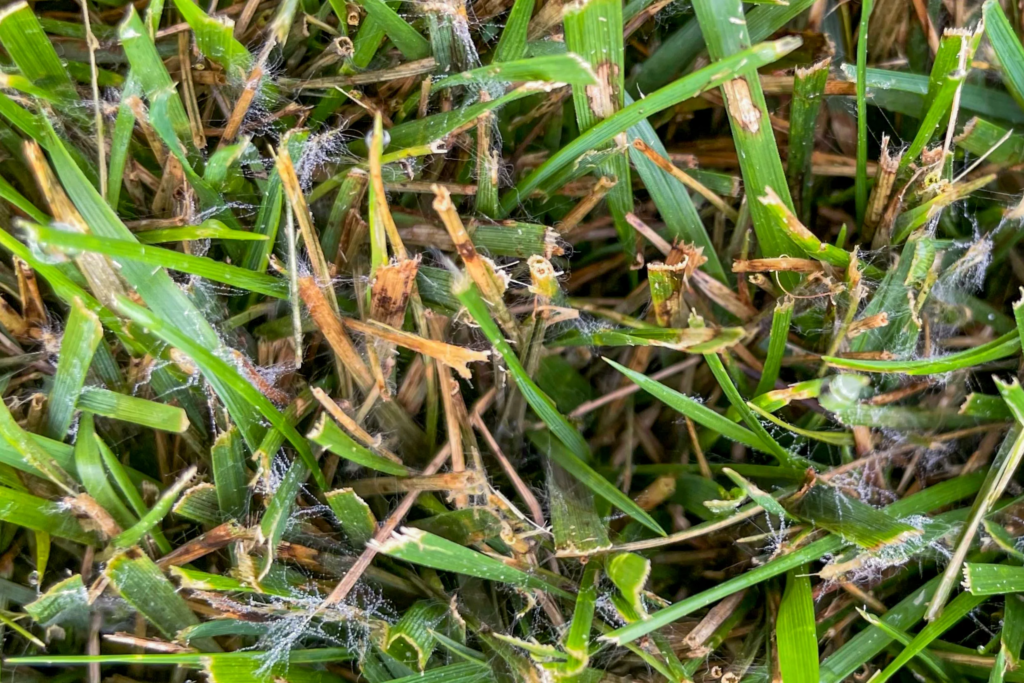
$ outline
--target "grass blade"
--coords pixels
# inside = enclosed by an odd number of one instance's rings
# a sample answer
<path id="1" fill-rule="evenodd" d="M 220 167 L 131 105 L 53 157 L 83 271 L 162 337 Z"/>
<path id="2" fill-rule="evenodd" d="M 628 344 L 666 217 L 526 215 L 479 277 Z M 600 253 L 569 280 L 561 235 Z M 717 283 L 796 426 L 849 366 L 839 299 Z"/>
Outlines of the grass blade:
<path id="1" fill-rule="evenodd" d="M 370 545 L 379 552 L 404 561 L 475 577 L 553 593 L 562 597 L 571 598 L 570 594 L 533 575 L 529 574 L 490 556 L 482 554 L 423 531 L 405 526 L 383 542 L 370 541 Z"/>
<path id="2" fill-rule="evenodd" d="M 39 226 L 29 226 L 30 237 L 39 243 L 71 252 L 84 251 L 103 254 L 116 259 L 128 260 L 196 275 L 234 287 L 284 299 L 288 296 L 287 282 L 279 278 L 217 261 L 206 257 L 192 255 L 124 239 L 112 239 L 56 230 Z"/>
<path id="3" fill-rule="evenodd" d="M 133 526 L 125 530 L 110 541 L 114 548 L 128 548 L 140 542 L 144 536 L 157 526 L 171 510 L 178 497 L 189 484 L 195 475 L 196 469 L 192 467 L 185 471 L 172 486 L 168 488 L 150 510 Z"/>
<path id="4" fill-rule="evenodd" d="M 866 213 L 868 197 L 867 176 L 868 130 L 866 94 L 867 90 L 867 81 L 866 77 L 869 24 L 874 5 L 874 0 L 864 0 L 860 9 L 857 50 L 857 80 L 856 91 L 857 145 L 855 187 L 856 217 L 859 225 L 863 224 Z"/>
<path id="5" fill-rule="evenodd" d="M 210 451 L 211 467 L 216 488 L 219 510 L 229 517 L 238 520 L 244 520 L 248 512 L 250 495 L 248 484 L 250 479 L 245 462 L 244 443 L 237 429 L 232 425 L 228 430 L 222 432 L 214 443 Z"/>
<path id="6" fill-rule="evenodd" d="M 172 433 L 184 433 L 190 426 L 189 420 L 184 410 L 178 407 L 109 391 L 98 387 L 88 387 L 81 392 L 76 403 L 78 409 L 97 415 Z"/>
<path id="7" fill-rule="evenodd" d="M 585 462 L 579 459 L 575 455 L 559 442 L 552 440 L 549 432 L 529 432 L 530 439 L 538 449 L 588 489 L 657 534 L 664 536 L 665 533 L 653 518 L 606 479 L 596 472 Z"/>
<path id="8" fill-rule="evenodd" d="M 768 188 L 775 188 L 784 204 L 792 210 L 792 203 L 756 68 L 749 65 L 738 70 L 734 77 L 722 83 L 722 92 L 725 99 L 745 185 L 749 193 L 759 196 Z M 694 9 L 707 45 L 710 57 L 721 66 L 724 59 L 750 47 L 751 43 L 742 6 L 738 3 L 724 3 L 711 0 L 695 0 Z M 767 257 L 777 257 L 785 254 L 795 257 L 803 256 L 803 250 L 790 240 L 784 230 L 779 227 L 777 218 L 762 204 L 752 201 L 748 206 L 762 254 Z M 782 279 L 788 283 L 796 283 L 795 278 L 786 274 Z"/>
<path id="9" fill-rule="evenodd" d="M 69 515 L 65 506 L 59 503 L 51 502 L 33 495 L 0 486 L 0 521 L 18 525 L 37 532 L 43 532 L 55 538 L 65 539 L 77 543 L 94 546 L 98 545 L 98 538 L 95 533 L 86 531 L 73 515 Z"/>
<path id="10" fill-rule="evenodd" d="M 778 378 L 786 348 L 791 320 L 793 315 L 794 299 L 787 297 L 781 303 L 777 303 L 773 313 L 767 357 L 754 395 L 759 396 L 774 389 Z"/>
<path id="11" fill-rule="evenodd" d="M 715 587 L 684 599 L 651 615 L 649 619 L 617 629 L 600 638 L 614 644 L 622 644 L 635 640 L 734 593 L 818 559 L 843 547 L 843 541 L 836 536 L 830 536 L 798 550 L 774 559 L 764 565 L 722 583 Z M 980 484 L 980 478 L 961 478 L 931 487 L 926 491 L 900 500 L 886 508 L 890 515 L 897 517 L 928 512 L 948 504 L 950 497 L 954 502 L 977 491 Z"/>
<path id="12" fill-rule="evenodd" d="M 318 485 L 323 489 L 327 488 L 326 482 L 305 440 L 266 397 L 247 380 L 241 376 L 236 368 L 207 349 L 202 347 L 182 331 L 158 318 L 151 312 L 123 298 L 119 303 L 120 312 L 151 331 L 155 335 L 187 354 L 196 364 L 227 404 L 230 398 L 220 390 L 220 386 L 227 387 L 232 394 L 238 396 L 252 406 L 292 443 L 299 455 L 311 470 Z"/>
<path id="13" fill-rule="evenodd" d="M 1001 496 L 1024 456 L 1024 432 L 1018 426 L 1006 436 L 1000 449 L 988 471 L 986 478 L 972 507 L 968 519 L 960 533 L 952 556 L 925 616 L 928 621 L 936 621 L 943 612 L 943 607 L 959 576 L 961 566 L 982 520 L 989 510 Z M 1015 380 L 1012 385 L 997 384 L 1005 399 L 1018 405 L 1024 414 L 1024 391 Z"/>
<path id="14" fill-rule="evenodd" d="M 983 5 L 982 14 L 986 34 L 1000 63 L 1003 82 L 1020 107 L 1024 107 L 1024 48 L 999 3 L 994 0 L 987 0 Z"/>
<path id="15" fill-rule="evenodd" d="M 507 214 L 525 198 L 586 152 L 603 144 L 649 117 L 705 91 L 719 86 L 734 76 L 737 70 L 743 67 L 755 68 L 771 63 L 801 45 L 799 39 L 783 39 L 775 42 L 759 44 L 702 69 L 648 95 L 644 99 L 624 108 L 594 126 L 560 149 L 505 195 L 501 203 L 503 212 Z"/>
<path id="16" fill-rule="evenodd" d="M 1024 592 L 1024 568 L 1010 565 L 979 563 L 964 563 L 963 569 L 964 588 L 973 595 L 981 597 L 996 595 Z"/>
<path id="17" fill-rule="evenodd" d="M 71 308 L 61 345 L 61 352 L 52 390 L 49 396 L 46 429 L 46 435 L 55 439 L 62 439 L 70 429 L 77 401 L 81 392 L 95 352 L 102 339 L 102 329 L 97 315 L 83 306 L 77 299 Z"/>
<path id="18" fill-rule="evenodd" d="M 788 571 L 785 591 L 778 609 L 777 622 L 779 666 L 786 683 L 819 683 L 818 649 L 815 622 L 814 607 L 809 576 L 805 572 L 806 568 Z"/>

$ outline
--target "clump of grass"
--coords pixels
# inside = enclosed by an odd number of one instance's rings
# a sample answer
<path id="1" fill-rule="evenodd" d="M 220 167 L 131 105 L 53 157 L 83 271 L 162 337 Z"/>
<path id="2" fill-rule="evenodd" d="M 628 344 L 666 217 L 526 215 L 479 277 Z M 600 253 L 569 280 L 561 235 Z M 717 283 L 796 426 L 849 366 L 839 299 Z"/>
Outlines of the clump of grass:
<path id="1" fill-rule="evenodd" d="M 1018 381 L 1024 337 L 1024 260 L 1019 248 L 1024 142 L 1024 20 L 1016 2 L 696 1 L 682 10 L 665 2 L 491 0 L 434 2 L 56 0 L 0 7 L 0 675 L 6 680 L 176 681 L 201 673 L 214 682 L 672 681 L 1017 680 L 1024 638 L 1020 461 L 1024 452 L 1024 394 Z"/>

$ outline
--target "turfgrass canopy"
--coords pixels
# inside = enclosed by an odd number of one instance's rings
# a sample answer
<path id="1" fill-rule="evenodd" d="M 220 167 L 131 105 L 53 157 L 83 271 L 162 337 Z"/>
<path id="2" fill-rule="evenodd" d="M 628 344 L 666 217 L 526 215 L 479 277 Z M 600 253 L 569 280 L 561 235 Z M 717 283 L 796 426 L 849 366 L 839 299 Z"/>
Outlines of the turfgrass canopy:
<path id="1" fill-rule="evenodd" d="M 41 0 L 0 6 L 0 679 L 7 681 L 136 681 L 445 683 L 573 681 L 770 682 L 1019 680 L 1024 636 L 1024 502 L 1018 469 L 1024 454 L 1024 391 L 1018 381 L 1024 340 L 1024 186 L 1024 14 L 1016 0 L 691 0 L 439 0 L 419 4 L 397 0 Z"/>

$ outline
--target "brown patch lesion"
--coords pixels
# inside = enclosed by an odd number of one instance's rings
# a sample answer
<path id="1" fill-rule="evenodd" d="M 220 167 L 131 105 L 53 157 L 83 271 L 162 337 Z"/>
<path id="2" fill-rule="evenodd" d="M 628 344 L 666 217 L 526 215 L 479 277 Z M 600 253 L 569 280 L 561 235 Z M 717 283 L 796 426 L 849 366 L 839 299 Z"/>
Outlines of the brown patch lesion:
<path id="1" fill-rule="evenodd" d="M 618 66 L 611 63 L 602 63 L 596 67 L 597 84 L 586 86 L 585 90 L 591 109 L 596 117 L 600 119 L 608 118 L 615 112 L 617 99 L 615 83 L 617 78 Z"/>
<path id="2" fill-rule="evenodd" d="M 722 86 L 725 93 L 727 108 L 731 118 L 737 122 L 741 128 L 750 133 L 755 134 L 759 132 L 762 112 L 753 101 L 749 85 L 745 78 L 741 77 L 725 82 Z"/>

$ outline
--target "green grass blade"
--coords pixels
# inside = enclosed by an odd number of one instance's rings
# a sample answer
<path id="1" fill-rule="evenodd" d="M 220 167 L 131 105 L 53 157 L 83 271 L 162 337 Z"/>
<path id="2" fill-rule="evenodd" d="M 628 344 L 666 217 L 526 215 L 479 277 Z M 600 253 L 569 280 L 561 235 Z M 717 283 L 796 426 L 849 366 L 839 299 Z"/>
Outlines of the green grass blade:
<path id="1" fill-rule="evenodd" d="M 800 216 L 806 218 L 811 204 L 810 192 L 813 184 L 813 177 L 811 173 L 811 163 L 819 115 L 824 98 L 824 92 L 829 73 L 830 60 L 826 59 L 806 68 L 797 68 L 795 72 L 793 95 L 790 114 L 789 144 L 786 171 L 790 192 Z"/>
<path id="2" fill-rule="evenodd" d="M 104 574 L 123 599 L 138 611 L 168 639 L 173 639 L 180 630 L 200 622 L 168 579 L 161 573 L 159 569 L 138 547 L 122 550 L 107 562 Z M 204 650 L 217 652 L 221 649 L 210 638 L 193 644 Z"/>
<path id="3" fill-rule="evenodd" d="M 862 666 L 863 662 L 871 660 L 886 648 L 894 639 L 889 633 L 875 626 L 871 626 L 857 634 L 824 660 L 821 666 L 820 683 L 839 683 Z M 892 628 L 903 631 L 911 627 L 923 617 L 927 605 L 940 579 L 936 577 L 913 591 L 883 615 L 880 620 Z"/>
<path id="4" fill-rule="evenodd" d="M 76 407 L 81 410 L 108 418 L 133 423 L 146 427 L 174 433 L 184 433 L 190 426 L 189 420 L 184 410 L 178 407 L 114 392 L 97 387 L 86 387 L 78 397 Z"/>
<path id="5" fill-rule="evenodd" d="M 953 600 L 938 618 L 924 627 L 903 650 L 882 672 L 875 675 L 874 680 L 878 683 L 883 683 L 888 680 L 908 662 L 920 653 L 933 641 L 983 603 L 988 598 L 975 596 L 968 593 L 962 593 Z"/>
<path id="6" fill-rule="evenodd" d="M 207 320 L 163 270 L 126 259 L 119 272 L 135 289 L 157 316 L 174 321 L 191 340 L 207 349 L 217 349 L 221 346 L 219 338 Z M 49 150 L 54 168 L 66 191 L 95 236 L 118 240 L 132 240 L 133 236 L 76 165 L 52 129 L 48 128 Z M 252 403 L 240 397 L 215 376 L 208 378 L 225 402 L 232 417 L 250 445 L 257 444 L 266 430 L 259 422 L 257 411 Z M 102 314 L 100 319 L 107 324 Z M 126 343 L 132 345 L 129 338 Z"/>
<path id="7" fill-rule="evenodd" d="M 598 123 L 575 139 L 562 147 L 502 198 L 502 209 L 505 214 L 509 213 L 535 190 L 585 153 L 603 144 L 649 117 L 679 103 L 716 87 L 734 77 L 740 68 L 756 68 L 769 64 L 795 49 L 802 43 L 799 39 L 786 38 L 778 41 L 763 43 L 721 60 L 673 83 L 620 110 L 610 117 Z"/>
<path id="8" fill-rule="evenodd" d="M 954 552 L 944 572 L 940 583 L 926 613 L 926 618 L 930 621 L 935 621 L 943 612 L 944 604 L 958 581 L 960 569 L 983 518 L 1002 495 L 1024 456 L 1024 432 L 1018 426 L 1007 434 L 989 469 L 985 480 L 973 504 L 969 515 L 957 539 Z M 1015 380 L 1012 386 L 997 384 L 1008 403 L 1012 401 L 1024 407 L 1024 391 Z"/>
<path id="9" fill-rule="evenodd" d="M 819 677 L 818 648 L 815 624 L 814 603 L 812 595 L 810 579 L 805 567 L 789 571 L 786 580 L 786 587 L 778 611 L 776 622 L 779 666 L 786 683 L 818 683 Z"/>
<path id="10" fill-rule="evenodd" d="M 246 231 L 234 230 L 229 228 L 219 221 L 211 219 L 201 225 L 178 228 L 151 230 L 138 234 L 138 241 L 143 244 L 152 244 L 207 239 L 217 239 L 241 241 L 267 241 L 268 237 L 262 234 Z"/>
<path id="11" fill-rule="evenodd" d="M 593 69 L 600 84 L 595 88 L 573 87 L 573 101 L 579 131 L 585 132 L 601 121 L 609 118 L 624 106 L 624 50 L 622 6 L 621 0 L 589 0 L 584 3 L 568 5 L 563 13 L 564 38 L 567 49 L 579 54 Z M 628 258 L 633 258 L 636 240 L 635 232 L 624 217 L 633 210 L 633 199 L 628 158 L 625 153 L 613 151 L 598 163 L 596 171 L 599 175 L 617 179 L 617 183 L 608 193 L 606 199 L 611 212 L 621 245 Z M 606 143 L 592 148 L 596 151 L 613 146 Z"/>
<path id="12" fill-rule="evenodd" d="M 611 544 L 604 521 L 598 512 L 592 491 L 553 461 L 549 459 L 547 471 L 548 493 L 550 497 L 549 510 L 555 552 L 584 552 L 610 548 Z M 543 453 L 551 450 L 551 437 L 549 432 L 536 433 L 533 439 Z"/>
<path id="13" fill-rule="evenodd" d="M 4 403 L 0 400 L 0 436 L 14 452 L 23 470 L 38 472 L 69 494 L 74 492 L 76 483 L 68 473 L 40 443 L 37 438 L 27 432 L 20 426 Z M 73 461 L 69 458 L 64 461 L 73 466 Z"/>
<path id="14" fill-rule="evenodd" d="M 877 551 L 888 545 L 899 544 L 922 534 L 920 530 L 897 520 L 883 510 L 878 510 L 855 498 L 848 496 L 838 489 L 818 484 L 813 486 L 805 493 L 797 494 L 795 501 L 786 501 L 785 506 L 793 516 L 807 521 L 863 548 Z"/>
<path id="15" fill-rule="evenodd" d="M 553 55 L 498 62 L 448 77 L 437 82 L 433 89 L 440 89 L 475 83 L 484 83 L 497 80 L 511 82 L 534 81 L 565 83 L 574 86 L 594 85 L 597 81 L 597 77 L 591 65 L 578 55 L 571 52 L 563 55 Z"/>
<path id="16" fill-rule="evenodd" d="M 15 2 L 0 11 L 0 42 L 23 75 L 38 86 L 53 89 L 61 94 L 74 96 L 73 84 L 56 51 L 50 42 L 31 7 L 26 2 Z"/>
<path id="17" fill-rule="evenodd" d="M 527 47 L 527 35 L 529 23 L 535 7 L 535 0 L 515 0 L 497 45 L 494 51 L 493 62 L 498 63 L 521 59 L 525 55 Z"/>
<path id="18" fill-rule="evenodd" d="M 236 368 L 207 348 L 201 346 L 183 331 L 159 318 L 152 312 L 122 298 L 119 302 L 119 311 L 134 321 L 150 330 L 156 336 L 187 354 L 196 364 L 210 383 L 219 380 L 214 386 L 226 403 L 229 399 L 219 387 L 227 387 L 233 396 L 237 396 L 253 407 L 291 442 L 302 459 L 311 468 L 315 480 L 323 490 L 328 487 L 306 441 L 262 393 L 247 380 L 241 376 Z"/>
<path id="19" fill-rule="evenodd" d="M 133 240 L 105 238 L 35 226 L 29 226 L 29 235 L 38 243 L 59 248 L 71 252 L 85 251 L 104 254 L 115 259 L 128 260 L 196 275 L 234 287 L 283 299 L 288 297 L 288 281 L 264 273 L 260 273 L 202 256 L 196 256 L 160 247 L 145 245 Z"/>
<path id="20" fill-rule="evenodd" d="M 366 502 L 361 498 L 350 488 L 345 488 L 325 493 L 325 497 L 343 531 L 350 542 L 357 548 L 362 548 L 373 536 L 377 528 L 377 521 Z"/>
<path id="21" fill-rule="evenodd" d="M 916 376 L 939 374 L 972 367 L 1015 355 L 1020 352 L 1021 348 L 1017 331 L 1014 331 L 974 348 L 933 359 L 878 361 L 825 356 L 821 359 L 833 367 L 865 372 L 884 373 L 899 373 Z"/>
<path id="22" fill-rule="evenodd" d="M 748 193 L 760 197 L 769 186 L 777 191 L 783 202 L 792 210 L 792 203 L 756 67 L 748 65 L 736 71 L 735 77 L 722 83 L 722 92 L 727 104 L 733 137 L 739 157 L 740 166 Z M 751 44 L 742 5 L 738 3 L 725 3 L 712 0 L 695 0 L 694 9 L 706 42 L 711 59 L 720 67 L 726 58 L 749 48 Z M 749 202 L 748 207 L 762 254 L 767 257 L 786 255 L 800 257 L 804 253 L 780 227 L 777 217 L 759 202 Z M 796 282 L 795 277 L 783 274 L 782 280 L 790 285 Z"/>
<path id="23" fill-rule="evenodd" d="M 1024 592 L 1024 567 L 999 564 L 977 563 L 965 563 L 963 569 L 964 587 L 971 594 L 977 596 L 989 596 Z"/>
<path id="24" fill-rule="evenodd" d="M 803 464 L 802 459 L 794 455 L 780 445 L 767 431 L 758 418 L 754 415 L 734 384 L 720 357 L 714 353 L 709 353 L 704 355 L 706 361 L 719 385 L 732 405 L 737 411 L 752 433 L 758 436 L 762 444 L 767 447 L 767 451 L 785 466 L 799 466 Z"/>
<path id="25" fill-rule="evenodd" d="M 161 496 L 149 511 L 139 519 L 137 523 L 112 539 L 111 544 L 116 548 L 128 548 L 140 542 L 144 536 L 152 531 L 169 513 L 182 492 L 188 486 L 195 474 L 195 468 L 193 467 L 185 471 Z"/>
<path id="26" fill-rule="evenodd" d="M 431 43 L 403 19 L 398 13 L 382 0 L 357 0 L 357 2 L 378 25 L 407 59 L 412 60 L 422 59 L 431 55 Z"/>
<path id="27" fill-rule="evenodd" d="M 535 576 L 522 571 L 493 557 L 479 553 L 432 534 L 413 528 L 405 527 L 380 544 L 372 540 L 369 545 L 383 554 L 411 563 L 498 582 L 540 590 L 571 599 L 570 594 Z"/>
<path id="28" fill-rule="evenodd" d="M 291 463 L 270 498 L 260 522 L 260 538 L 266 542 L 267 552 L 265 556 L 261 575 L 265 575 L 269 571 L 276 552 L 276 549 L 282 538 L 294 507 L 296 497 L 301 487 L 309 475 L 309 469 L 302 461 L 296 460 Z"/>
<path id="29" fill-rule="evenodd" d="M 915 136 L 910 145 L 901 158 L 899 165 L 901 169 L 906 168 L 912 161 L 916 161 L 920 154 L 930 142 L 944 120 L 948 116 L 955 95 L 962 85 L 966 76 L 964 72 L 956 71 L 946 76 L 933 101 L 928 108 Z"/>
<path id="30" fill-rule="evenodd" d="M 532 408 L 545 423 L 556 437 L 566 445 L 576 458 L 583 462 L 590 460 L 590 448 L 575 427 L 562 415 L 558 412 L 553 402 L 532 380 L 494 320 L 477 287 L 468 276 L 463 275 L 454 285 L 452 290 L 493 347 L 499 352 L 508 368 L 517 387 Z"/>
<path id="31" fill-rule="evenodd" d="M 32 203 L 5 180 L 0 177 L 0 197 L 28 215 L 34 221 L 43 223 L 47 223 L 51 220 L 48 216 L 37 208 Z"/>
<path id="32" fill-rule="evenodd" d="M 655 520 L 627 496 L 606 479 L 596 472 L 584 461 L 575 456 L 569 449 L 557 441 L 551 439 L 548 432 L 529 432 L 530 439 L 538 449 L 588 489 L 640 523 L 660 535 L 665 536 L 664 532 Z"/>
<path id="33" fill-rule="evenodd" d="M 130 155 L 132 136 L 136 121 L 134 112 L 128 101 L 134 97 L 141 97 L 142 91 L 138 78 L 130 71 L 121 92 L 121 102 L 119 103 L 111 137 L 110 152 L 108 164 L 108 182 L 106 199 L 113 208 L 119 206 L 125 170 Z M 47 224 L 48 220 L 40 220 L 33 216 L 37 223 Z"/>
<path id="34" fill-rule="evenodd" d="M 210 18 L 193 0 L 174 0 L 175 5 L 182 17 L 192 29 L 196 44 L 202 54 L 223 68 L 230 80 L 236 85 L 241 83 L 252 68 L 254 59 L 246 47 L 233 36 L 234 21 Z"/>
<path id="35" fill-rule="evenodd" d="M 693 399 L 639 373 L 629 369 L 605 357 L 606 362 L 646 391 L 672 408 L 701 425 L 722 435 L 731 440 L 766 453 L 771 453 L 770 447 L 765 444 L 758 435 Z"/>
<path id="36" fill-rule="evenodd" d="M 863 224 L 867 206 L 868 194 L 867 159 L 868 152 L 867 107 L 866 95 L 867 89 L 866 73 L 868 54 L 869 24 L 875 0 L 865 0 L 861 3 L 857 49 L 857 76 L 856 93 L 857 143 L 855 189 L 856 215 L 858 226 Z"/>
<path id="37" fill-rule="evenodd" d="M 93 416 L 85 413 L 80 420 L 76 438 L 74 454 L 77 471 L 85 489 L 114 520 L 123 529 L 133 526 L 138 520 L 119 498 L 108 478 L 96 439 Z"/>
<path id="38" fill-rule="evenodd" d="M 223 513 L 236 520 L 244 520 L 248 512 L 250 495 L 249 484 L 250 477 L 246 468 L 244 442 L 236 427 L 232 426 L 219 435 L 212 447 L 210 452 L 211 468 L 217 492 L 219 508 Z"/>
<path id="39" fill-rule="evenodd" d="M 102 329 L 97 315 L 86 308 L 80 301 L 76 301 L 71 308 L 61 345 L 61 350 L 53 386 L 49 395 L 45 434 L 51 438 L 62 439 L 66 436 L 72 423 L 77 399 L 82 390 L 94 354 L 102 339 Z"/>
<path id="40" fill-rule="evenodd" d="M 629 151 L 630 159 L 665 224 L 667 236 L 704 248 L 703 255 L 708 259 L 701 269 L 721 281 L 726 283 L 727 277 L 718 255 L 688 192 L 680 189 L 678 181 L 670 177 L 642 152 L 631 145 L 634 140 L 640 139 L 661 156 L 668 157 L 667 152 L 661 140 L 650 123 L 645 118 L 627 130 L 627 138 L 630 143 Z M 626 93 L 625 105 L 634 105 L 634 100 Z"/>
<path id="41" fill-rule="evenodd" d="M 308 439 L 346 460 L 371 469 L 396 476 L 407 476 L 411 474 L 410 470 L 403 465 L 376 453 L 358 443 L 338 426 L 326 413 L 322 413 L 318 421 L 307 435 Z"/>
<path id="42" fill-rule="evenodd" d="M 976 117 L 968 121 L 961 134 L 954 139 L 955 144 L 962 149 L 977 157 L 985 157 L 986 162 L 1000 166 L 1011 166 L 1024 162 L 1024 136 L 1014 134 L 1012 129 L 1006 129 L 985 119 Z"/>
<path id="43" fill-rule="evenodd" d="M 767 563 L 700 593 L 684 599 L 651 615 L 649 619 L 619 628 L 600 638 L 614 644 L 621 644 L 631 642 L 736 592 L 757 584 L 765 580 L 819 559 L 827 554 L 834 553 L 843 547 L 844 543 L 839 537 L 829 536 L 793 552 L 776 558 Z M 979 476 L 963 477 L 930 487 L 924 491 L 891 504 L 885 511 L 895 517 L 926 513 L 962 499 L 978 490 L 981 483 Z"/>
<path id="44" fill-rule="evenodd" d="M 267 657 L 268 652 L 257 650 L 224 652 L 215 651 L 175 653 L 171 654 L 157 653 L 141 653 L 106 655 L 47 655 L 31 657 L 11 658 L 11 663 L 17 665 L 48 666 L 70 666 L 94 663 L 115 665 L 122 664 L 176 665 L 197 668 L 207 662 L 216 663 L 235 661 L 252 662 L 260 665 Z M 303 664 L 324 662 L 345 661 L 351 658 L 351 652 L 344 648 L 311 648 L 291 653 L 290 662 L 296 664 Z M 130 563 L 132 559 L 123 559 L 126 553 L 119 556 L 121 566 Z M 250 671 L 249 681 L 254 681 L 253 672 Z M 122 566 L 121 575 L 127 574 Z M 435 678 L 434 683 L 440 679 Z"/>
<path id="45" fill-rule="evenodd" d="M 862 609 L 857 608 L 857 612 L 870 624 L 884 632 L 895 641 L 905 646 L 911 645 L 912 637 L 906 633 L 893 627 Z M 916 655 L 941 681 L 947 682 L 952 680 L 942 663 L 926 650 L 923 650 Z"/>
<path id="46" fill-rule="evenodd" d="M 168 113 L 178 144 L 170 145 L 171 152 L 177 152 L 179 144 L 184 145 L 189 159 L 198 159 L 198 154 L 193 144 L 190 123 L 183 104 L 178 96 L 171 78 L 148 32 L 132 6 L 118 30 L 120 42 L 143 91 L 152 102 L 159 92 L 173 92 L 168 104 Z"/>
<path id="47" fill-rule="evenodd" d="M 999 61 L 1003 82 L 1020 107 L 1024 108 L 1024 48 L 998 1 L 994 0 L 986 0 L 982 12 L 986 34 Z"/>
<path id="48" fill-rule="evenodd" d="M 794 304 L 794 299 L 786 297 L 782 302 L 776 304 L 773 314 L 767 355 L 759 381 L 754 393 L 755 396 L 759 396 L 775 388 L 775 383 L 778 378 L 786 348 Z"/>
<path id="49" fill-rule="evenodd" d="M 99 539 L 93 532 L 85 531 L 75 516 L 70 514 L 64 505 L 5 487 L 0 487 L 0 521 L 11 523 L 34 531 L 46 533 L 55 538 L 65 539 L 77 543 L 95 546 L 99 545 Z"/>

